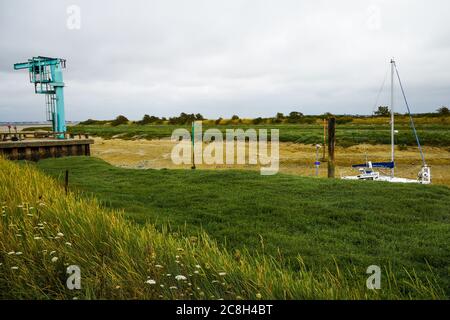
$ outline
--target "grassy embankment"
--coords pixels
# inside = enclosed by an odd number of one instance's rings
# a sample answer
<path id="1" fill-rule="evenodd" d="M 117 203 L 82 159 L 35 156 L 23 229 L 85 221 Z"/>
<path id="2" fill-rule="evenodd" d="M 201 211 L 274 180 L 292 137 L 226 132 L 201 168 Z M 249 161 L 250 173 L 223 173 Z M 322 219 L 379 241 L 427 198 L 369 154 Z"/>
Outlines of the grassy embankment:
<path id="1" fill-rule="evenodd" d="M 366 183 L 307 178 L 285 175 L 262 177 L 257 172 L 237 171 L 135 170 L 115 168 L 97 159 L 78 157 L 40 161 L 39 167 L 55 177 L 60 176 L 66 168 L 70 169 L 71 190 L 82 191 L 86 197 L 93 193 L 102 205 L 114 210 L 123 209 L 127 217 L 143 226 L 144 230 L 155 224 L 160 231 L 168 230 L 165 226 L 170 225 L 170 234 L 179 234 L 187 239 L 204 231 L 218 243 L 219 247 L 245 259 L 253 259 L 242 253 L 249 249 L 257 259 L 274 259 L 279 266 L 271 266 L 274 273 L 301 275 L 307 270 L 322 277 L 332 275 L 326 270 L 335 270 L 337 264 L 341 270 L 350 270 L 352 284 L 358 292 L 363 293 L 365 270 L 371 264 L 380 265 L 394 277 L 402 296 L 416 292 L 409 287 L 411 271 L 424 283 L 433 278 L 441 288 L 450 288 L 448 262 L 450 258 L 449 239 L 450 229 L 448 208 L 450 204 L 450 188 L 439 186 L 404 185 L 378 183 Z M 289 297 L 307 297 L 293 292 Z M 230 255 L 230 269 L 236 263 Z M 384 278 L 384 284 L 388 286 L 388 279 Z M 249 270 L 256 267 L 250 263 Z"/>
<path id="2" fill-rule="evenodd" d="M 294 273 L 280 269 L 274 260 L 244 253 L 234 257 L 224 251 L 220 251 L 214 243 L 205 236 L 184 238 L 157 231 L 150 225 L 140 228 L 125 220 L 120 213 L 102 209 L 96 201 L 83 199 L 74 194 L 65 195 L 62 189 L 51 179 L 38 172 L 32 166 L 20 166 L 0 159 L 0 191 L 2 210 L 0 224 L 0 297 L 6 299 L 129 298 L 171 299 L 176 298 L 206 299 L 217 298 L 328 298 L 362 298 L 383 296 L 363 290 L 360 286 L 351 285 L 344 280 L 343 275 L 333 276 L 329 274 L 314 277 L 308 272 Z M 70 291 L 65 287 L 66 267 L 73 264 L 80 265 L 82 272 L 82 291 Z M 437 297 L 442 294 L 422 284 L 410 283 L 411 288 L 420 296 Z M 397 289 L 388 292 L 387 297 L 405 297 Z M 176 275 L 184 275 L 186 280 L 176 280 Z"/>
<path id="3" fill-rule="evenodd" d="M 391 271 L 384 275 L 384 290 L 372 291 L 366 289 L 364 279 L 357 271 L 338 270 L 316 273 L 306 270 L 299 261 L 300 270 L 295 272 L 281 266 L 280 262 L 265 255 L 249 254 L 244 251 L 233 255 L 220 248 L 205 235 L 184 237 L 157 230 L 150 224 L 138 226 L 126 220 L 120 212 L 105 209 L 95 200 L 72 193 L 65 195 L 63 189 L 51 178 L 41 173 L 33 165 L 21 165 L 0 159 L 0 200 L 1 206 L 0 229 L 0 299 L 68 299 L 72 298 L 139 299 L 208 299 L 227 298 L 232 299 L 247 298 L 304 299 L 317 298 L 332 299 L 341 298 L 356 299 L 379 298 L 445 298 L 445 294 L 432 280 L 423 282 L 412 274 L 409 280 L 397 281 Z M 65 285 L 67 276 L 66 269 L 70 265 L 77 265 L 81 267 L 82 290 L 68 290 Z M 177 280 L 176 275 L 183 275 L 186 279 Z"/>

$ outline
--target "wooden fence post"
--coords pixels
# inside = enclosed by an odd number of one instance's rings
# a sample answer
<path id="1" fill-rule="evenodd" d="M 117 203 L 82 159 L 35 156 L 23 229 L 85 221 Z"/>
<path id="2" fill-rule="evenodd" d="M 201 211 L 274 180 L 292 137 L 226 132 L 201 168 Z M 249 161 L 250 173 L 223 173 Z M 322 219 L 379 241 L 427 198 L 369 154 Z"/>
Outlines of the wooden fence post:
<path id="1" fill-rule="evenodd" d="M 66 168 L 65 175 L 65 191 L 66 195 L 68 194 L 68 190 L 69 176 L 69 172 Z"/>

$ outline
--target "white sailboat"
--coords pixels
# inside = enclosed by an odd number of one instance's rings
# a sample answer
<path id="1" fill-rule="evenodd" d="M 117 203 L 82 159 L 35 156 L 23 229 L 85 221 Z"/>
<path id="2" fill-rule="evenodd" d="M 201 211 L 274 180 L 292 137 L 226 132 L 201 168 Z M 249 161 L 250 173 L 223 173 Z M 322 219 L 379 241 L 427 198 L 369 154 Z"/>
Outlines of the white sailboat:
<path id="1" fill-rule="evenodd" d="M 345 176 L 341 179 L 352 180 L 366 180 L 381 181 L 397 183 L 408 183 L 431 184 L 431 172 L 430 167 L 426 164 L 422 148 L 417 133 L 410 110 L 396 65 L 395 61 L 392 58 L 391 62 L 391 122 L 390 120 L 391 128 L 391 161 L 387 162 L 374 162 L 368 161 L 363 164 L 356 164 L 351 167 L 359 169 L 359 174 L 354 176 Z M 394 111 L 394 76 L 397 75 L 397 76 L 410 119 L 411 124 L 422 159 L 422 166 L 417 176 L 417 179 L 411 179 L 395 177 L 395 135 L 396 131 L 394 126 L 395 122 Z M 390 175 L 385 175 L 375 170 L 375 168 L 386 168 L 390 169 Z"/>

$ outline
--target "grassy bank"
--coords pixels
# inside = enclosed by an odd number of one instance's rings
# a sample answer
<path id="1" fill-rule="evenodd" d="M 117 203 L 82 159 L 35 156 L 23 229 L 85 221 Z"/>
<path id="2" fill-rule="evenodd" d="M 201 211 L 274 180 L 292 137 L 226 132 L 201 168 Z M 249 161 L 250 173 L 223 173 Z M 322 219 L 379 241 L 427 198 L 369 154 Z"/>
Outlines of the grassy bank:
<path id="1" fill-rule="evenodd" d="M 448 237 L 450 227 L 449 223 L 450 189 L 446 187 L 355 182 L 307 178 L 285 175 L 262 177 L 256 172 L 238 171 L 135 170 L 115 168 L 98 159 L 78 157 L 42 161 L 38 164 L 41 169 L 56 177 L 61 177 L 65 168 L 70 168 L 70 181 L 72 190 L 82 191 L 87 195 L 94 194 L 104 206 L 114 209 L 123 209 L 128 217 L 143 225 L 147 223 L 155 224 L 160 230 L 169 224 L 172 231 L 188 236 L 205 231 L 228 250 L 248 250 L 276 258 L 283 267 L 296 272 L 305 267 L 310 271 L 321 272 L 334 269 L 336 261 L 343 269 L 363 270 L 373 264 L 388 266 L 398 279 L 406 281 L 409 276 L 405 270 L 414 270 L 423 281 L 430 275 L 430 267 L 443 288 L 449 288 L 448 263 L 450 256 Z M 305 265 L 300 266 L 296 260 L 300 255 Z"/>
<path id="2" fill-rule="evenodd" d="M 20 165 L 0 159 L 0 201 L 1 205 L 0 230 L 0 298 L 5 299 L 170 299 L 244 299 L 313 299 L 358 299 L 385 298 L 389 299 L 414 298 L 444 298 L 445 294 L 432 279 L 424 282 L 412 274 L 407 281 L 396 280 L 392 272 L 385 270 L 385 288 L 375 291 L 365 289 L 364 270 L 348 270 L 344 269 L 317 273 L 307 271 L 299 260 L 300 270 L 295 272 L 282 267 L 279 262 L 264 255 L 250 254 L 242 251 L 233 255 L 220 248 L 205 235 L 184 237 L 157 230 L 150 224 L 140 227 L 126 220 L 120 212 L 103 209 L 97 201 L 71 193 L 65 195 L 63 189 L 52 179 L 37 171 L 34 166 Z M 78 265 L 81 269 L 81 290 L 67 290 L 66 285 L 66 268 L 70 265 Z"/>

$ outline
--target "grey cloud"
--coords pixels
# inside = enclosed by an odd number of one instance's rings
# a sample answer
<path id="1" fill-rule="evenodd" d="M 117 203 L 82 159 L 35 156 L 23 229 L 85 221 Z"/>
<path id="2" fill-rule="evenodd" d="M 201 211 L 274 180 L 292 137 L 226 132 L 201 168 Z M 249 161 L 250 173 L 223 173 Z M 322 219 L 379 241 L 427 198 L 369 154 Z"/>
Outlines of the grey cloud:
<path id="1" fill-rule="evenodd" d="M 325 112 L 370 114 L 379 87 L 385 75 L 390 57 L 396 56 L 413 108 L 416 112 L 434 111 L 439 105 L 449 105 L 450 68 L 450 28 L 447 20 L 450 4 L 446 0 L 349 1 L 202 1 L 198 0 L 186 1 L 65 1 L 47 0 L 39 1 L 0 2 L 0 121 L 44 120 L 44 98 L 34 94 L 24 71 L 12 71 L 12 64 L 37 55 L 62 57 L 68 60 L 65 72 L 67 114 L 69 119 L 110 118 L 120 113 L 136 119 L 146 113 L 168 117 L 181 112 L 199 112 L 209 117 L 228 116 L 235 114 L 246 116 L 267 116 L 296 109 L 305 113 L 320 113 Z M 81 8 L 81 30 L 68 30 L 66 8 L 73 3 Z"/>

